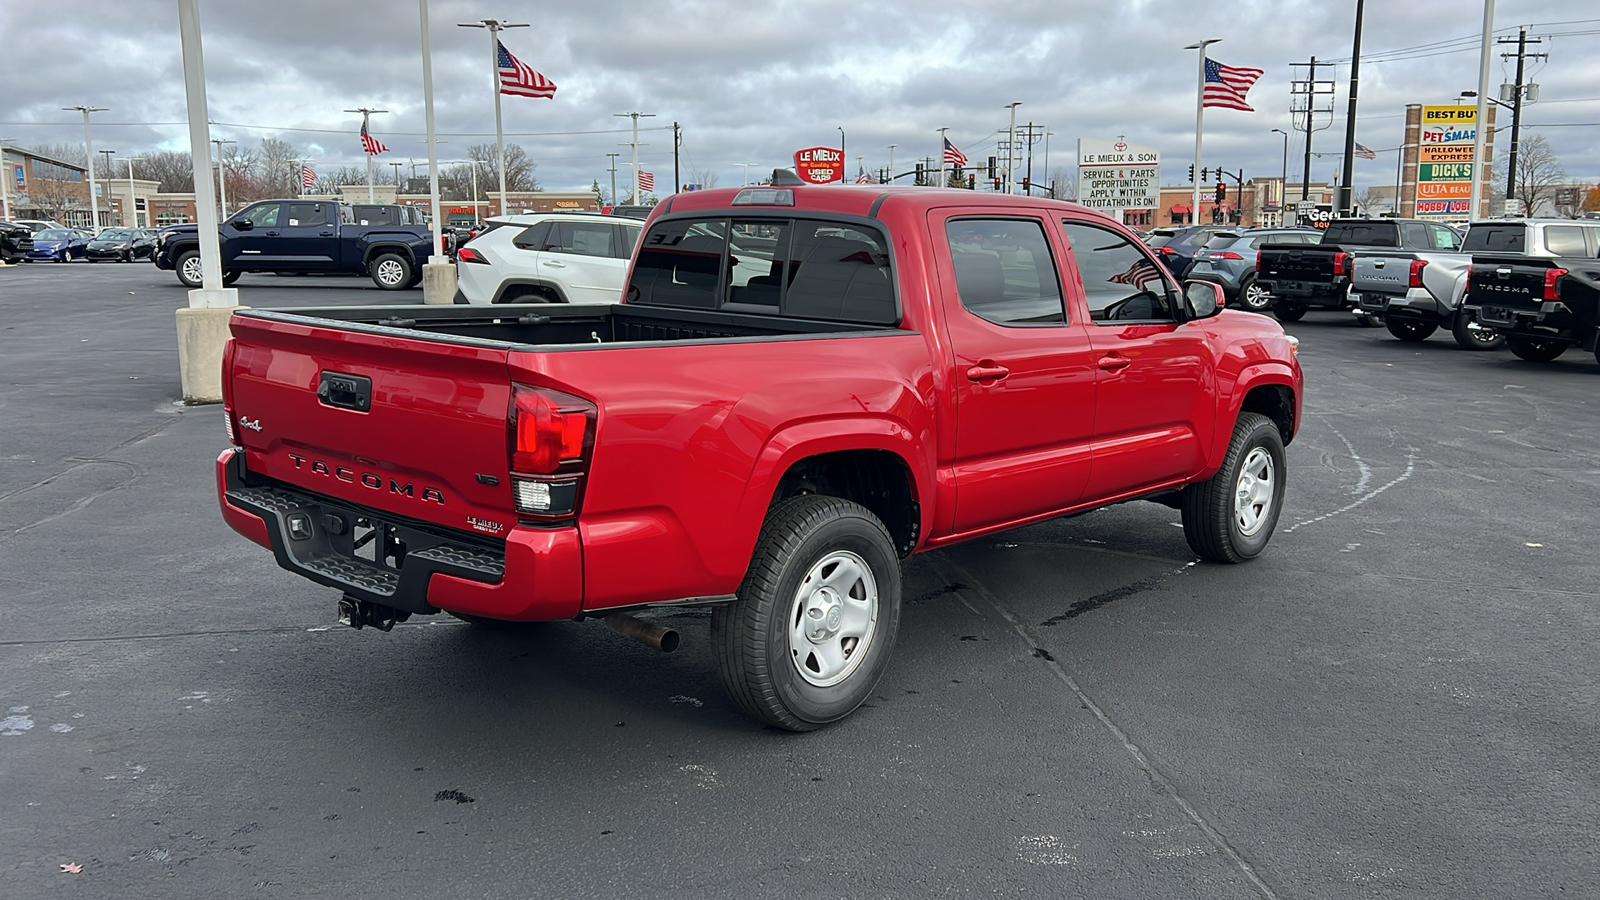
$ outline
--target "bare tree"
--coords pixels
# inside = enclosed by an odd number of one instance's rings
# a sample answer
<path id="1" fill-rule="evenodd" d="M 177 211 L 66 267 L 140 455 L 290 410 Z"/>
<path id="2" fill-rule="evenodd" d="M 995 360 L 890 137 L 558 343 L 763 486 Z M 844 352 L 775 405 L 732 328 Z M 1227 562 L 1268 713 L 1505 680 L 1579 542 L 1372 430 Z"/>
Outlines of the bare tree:
<path id="1" fill-rule="evenodd" d="M 1582 212 L 1600 212 L 1600 184 L 1598 184 L 1589 191 L 1581 206 Z"/>
<path id="2" fill-rule="evenodd" d="M 1553 202 L 1557 187 L 1565 181 L 1566 174 L 1545 136 L 1539 135 L 1519 142 L 1517 163 L 1514 175 L 1516 197 L 1522 201 L 1526 215 L 1536 215 L 1543 205 Z"/>
<path id="3" fill-rule="evenodd" d="M 297 148 L 289 142 L 273 137 L 264 137 L 256 156 L 258 170 L 255 174 L 267 196 L 276 197 L 296 196 L 300 188 L 300 154 Z"/>
<path id="4" fill-rule="evenodd" d="M 45 218 L 64 222 L 67 211 L 83 211 L 83 220 L 88 221 L 87 183 L 34 177 L 29 184 L 28 199 L 30 208 L 42 212 Z"/>
<path id="5" fill-rule="evenodd" d="M 538 191 L 542 189 L 534 175 L 535 164 L 520 145 L 507 144 L 505 149 L 506 191 Z M 485 143 L 471 146 L 468 151 L 469 158 L 479 167 L 480 191 L 486 195 L 492 191 L 497 192 L 499 183 L 497 150 L 494 144 Z"/>
<path id="6" fill-rule="evenodd" d="M 1054 167 L 1049 174 L 1050 181 L 1054 188 L 1054 198 L 1064 200 L 1077 200 L 1077 173 L 1075 169 L 1064 167 Z"/>
<path id="7" fill-rule="evenodd" d="M 194 191 L 192 159 L 189 153 L 180 151 L 156 151 L 144 153 L 145 160 L 139 165 L 139 173 L 141 177 L 157 180 L 161 183 L 160 190 L 167 193 L 185 193 Z"/>
<path id="8" fill-rule="evenodd" d="M 1355 204 L 1363 216 L 1372 216 L 1374 207 L 1386 203 L 1387 193 L 1380 192 L 1371 187 L 1362 189 L 1355 197 Z"/>
<path id="9" fill-rule="evenodd" d="M 711 168 L 691 167 L 688 171 L 689 182 L 699 185 L 701 189 L 708 189 L 715 188 L 718 183 L 718 173 Z"/>
<path id="10" fill-rule="evenodd" d="M 55 144 L 39 144 L 32 147 L 29 151 L 44 157 L 79 166 L 86 166 L 85 148 L 82 144 L 72 143 L 59 143 Z"/>

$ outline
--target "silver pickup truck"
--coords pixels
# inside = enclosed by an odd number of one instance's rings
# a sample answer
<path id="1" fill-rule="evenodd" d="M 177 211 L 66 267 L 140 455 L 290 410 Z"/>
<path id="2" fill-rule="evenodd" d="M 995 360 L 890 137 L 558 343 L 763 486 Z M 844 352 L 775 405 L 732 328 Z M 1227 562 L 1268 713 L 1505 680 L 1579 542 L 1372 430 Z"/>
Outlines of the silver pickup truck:
<path id="1" fill-rule="evenodd" d="M 1503 335 L 1478 323 L 1472 315 L 1461 310 L 1473 253 L 1514 253 L 1545 257 L 1559 255 L 1562 231 L 1549 232 L 1550 228 L 1590 227 L 1600 229 L 1600 225 L 1564 219 L 1507 219 L 1471 223 L 1458 250 L 1442 248 L 1433 251 L 1361 250 L 1354 254 L 1350 289 L 1361 311 L 1381 319 L 1392 335 L 1404 341 L 1423 341 L 1441 327 L 1448 329 L 1460 347 L 1472 350 L 1493 350 L 1505 345 Z"/>

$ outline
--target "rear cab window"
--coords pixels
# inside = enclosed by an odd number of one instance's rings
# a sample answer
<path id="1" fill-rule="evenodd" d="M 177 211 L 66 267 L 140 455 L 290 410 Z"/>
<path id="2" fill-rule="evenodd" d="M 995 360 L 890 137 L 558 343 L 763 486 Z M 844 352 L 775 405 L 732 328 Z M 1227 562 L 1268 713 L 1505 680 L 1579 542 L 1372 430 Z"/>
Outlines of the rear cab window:
<path id="1" fill-rule="evenodd" d="M 630 304 L 707 309 L 888 326 L 898 325 L 900 318 L 887 239 L 876 225 L 797 217 L 714 215 L 657 221 L 642 238 L 625 297 Z"/>
<path id="2" fill-rule="evenodd" d="M 1520 223 L 1513 225 L 1474 224 L 1468 230 L 1460 248 L 1465 252 L 1481 251 L 1492 252 L 1521 253 L 1525 251 L 1525 235 L 1528 227 Z"/>
<path id="3" fill-rule="evenodd" d="M 1397 225 L 1391 222 L 1336 222 L 1329 224 L 1322 241 L 1330 244 L 1345 243 L 1381 247 L 1394 247 L 1399 245 Z"/>

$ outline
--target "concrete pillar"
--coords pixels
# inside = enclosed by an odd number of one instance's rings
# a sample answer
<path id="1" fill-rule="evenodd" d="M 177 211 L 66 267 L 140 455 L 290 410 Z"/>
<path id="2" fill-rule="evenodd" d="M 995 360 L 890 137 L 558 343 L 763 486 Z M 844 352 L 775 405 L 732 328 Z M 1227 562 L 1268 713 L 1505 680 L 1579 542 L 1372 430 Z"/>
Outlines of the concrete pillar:
<path id="1" fill-rule="evenodd" d="M 224 346 L 230 335 L 229 324 L 232 314 L 239 306 L 191 307 L 176 309 L 176 320 L 181 383 L 184 402 L 193 404 L 221 402 L 223 398 L 221 365 Z"/>
<path id="2" fill-rule="evenodd" d="M 454 263 L 448 261 L 448 257 L 432 257 L 433 260 L 444 260 L 439 262 L 431 261 L 423 266 L 422 284 L 424 297 L 423 302 L 430 305 L 453 305 L 457 287 L 457 271 Z"/>

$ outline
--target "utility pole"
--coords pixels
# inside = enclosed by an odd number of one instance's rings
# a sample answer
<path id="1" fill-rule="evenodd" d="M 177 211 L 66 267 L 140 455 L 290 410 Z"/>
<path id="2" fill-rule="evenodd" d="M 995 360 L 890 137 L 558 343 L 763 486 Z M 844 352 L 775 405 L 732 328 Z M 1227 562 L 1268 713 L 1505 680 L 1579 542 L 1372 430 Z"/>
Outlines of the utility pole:
<path id="1" fill-rule="evenodd" d="M 501 214 L 507 214 L 509 207 L 506 194 L 506 178 L 501 103 L 501 92 L 499 76 L 499 57 L 500 43 L 498 39 L 498 32 L 508 28 L 529 27 L 529 23 L 512 23 L 491 18 L 472 23 L 458 23 L 458 27 L 486 28 L 490 38 L 491 60 L 491 81 L 494 92 L 497 154 L 498 161 Z"/>
<path id="2" fill-rule="evenodd" d="M 109 110 L 107 108 L 99 108 L 86 105 L 61 108 L 65 111 L 78 111 L 82 113 L 84 125 L 86 155 L 89 171 L 89 194 L 92 221 L 91 228 L 96 230 L 99 228 L 97 186 L 94 169 L 93 158 L 94 154 L 90 126 L 90 113 Z"/>
<path id="3" fill-rule="evenodd" d="M 1347 119 L 1343 165 L 1340 193 L 1336 199 L 1336 208 L 1341 215 L 1350 216 L 1353 198 L 1353 170 L 1361 37 L 1363 21 L 1364 0 L 1357 0 L 1349 90 Z"/>
<path id="4" fill-rule="evenodd" d="M 632 119 L 632 141 L 628 144 L 632 151 L 632 169 L 633 173 L 632 202 L 636 205 L 640 204 L 641 190 L 639 176 L 640 171 L 638 156 L 638 119 L 642 117 L 653 117 L 656 115 L 634 111 L 625 113 L 614 114 L 614 117 L 627 117 Z"/>
<path id="5" fill-rule="evenodd" d="M 1030 197 L 1033 184 L 1031 172 L 1033 157 L 1033 147 L 1037 139 L 1039 132 L 1044 130 L 1044 126 L 1035 126 L 1031 121 L 1026 125 L 1027 147 L 1027 152 L 1024 182 L 1026 187 L 1026 192 Z"/>
<path id="6" fill-rule="evenodd" d="M 1506 194 L 1507 199 L 1513 198 L 1516 192 L 1517 160 L 1519 149 L 1520 119 L 1524 95 L 1528 91 L 1523 82 L 1525 70 L 1525 60 L 1530 57 L 1537 59 L 1547 59 L 1549 55 L 1543 53 L 1527 54 L 1526 49 L 1528 43 L 1540 44 L 1541 40 L 1536 38 L 1531 41 L 1527 38 L 1526 28 L 1521 28 L 1516 42 L 1518 50 L 1516 54 L 1517 64 L 1512 105 L 1511 139 L 1508 152 L 1508 182 Z M 1512 43 L 1510 38 L 1501 39 L 1496 43 L 1507 44 Z M 1523 213 L 1530 216 L 1534 214 L 1534 210 L 1528 207 Z M 1504 52 L 1501 59 L 1509 59 L 1512 55 Z M 1484 123 L 1480 122 L 1478 128 L 1482 128 Z M 1526 198 L 1517 198 L 1523 200 L 1526 207 Z"/>
<path id="7" fill-rule="evenodd" d="M 1314 55 L 1307 64 L 1293 63 L 1292 66 L 1308 66 L 1307 78 L 1291 82 L 1291 102 L 1304 105 L 1290 111 L 1303 117 L 1303 127 L 1305 142 L 1304 174 L 1302 180 L 1302 201 L 1309 199 L 1309 185 L 1312 150 L 1312 135 L 1314 130 L 1320 130 L 1314 124 L 1317 115 L 1324 113 L 1329 114 L 1329 123 L 1322 128 L 1331 126 L 1333 82 L 1325 79 L 1320 81 L 1316 79 L 1317 61 Z M 1327 109 L 1318 109 L 1320 95 L 1327 95 L 1329 105 Z"/>
<path id="8" fill-rule="evenodd" d="M 610 193 L 611 205 L 617 205 L 616 182 L 616 168 L 617 158 L 621 154 L 617 152 L 609 152 L 606 154 L 610 159 L 610 183 L 611 189 Z"/>
<path id="9" fill-rule="evenodd" d="M 1015 139 L 1016 107 L 1021 105 L 1020 101 L 1011 103 L 1006 106 L 1010 111 L 1010 122 L 1008 136 L 1007 159 L 1005 182 L 1005 193 L 1009 194 L 1013 192 L 1014 181 L 1012 177 L 1015 154 Z"/>
<path id="10" fill-rule="evenodd" d="M 216 145 L 217 167 L 221 216 L 222 220 L 227 218 L 225 179 L 225 167 L 223 156 L 222 145 L 236 143 L 232 140 L 213 139 L 209 142 Z M 369 186 L 370 184 L 371 162 L 368 156 Z"/>
<path id="11" fill-rule="evenodd" d="M 397 161 L 389 163 L 394 169 L 394 182 L 398 191 L 401 185 L 400 174 L 400 170 L 405 164 Z"/>
<path id="12" fill-rule="evenodd" d="M 673 193 L 678 192 L 681 188 L 682 183 L 680 179 L 679 164 L 679 151 L 681 144 L 681 132 L 679 123 L 675 121 L 673 124 L 674 142 L 674 188 Z"/>

